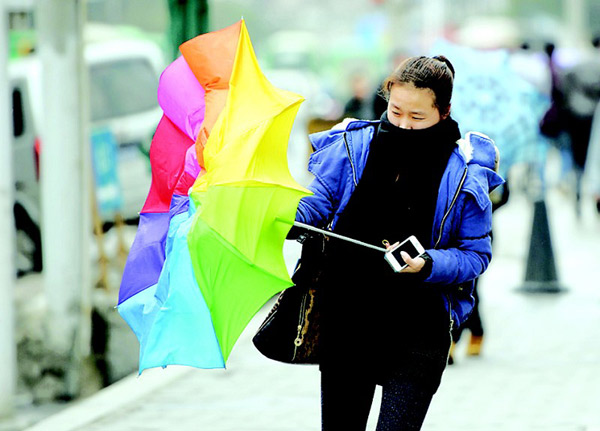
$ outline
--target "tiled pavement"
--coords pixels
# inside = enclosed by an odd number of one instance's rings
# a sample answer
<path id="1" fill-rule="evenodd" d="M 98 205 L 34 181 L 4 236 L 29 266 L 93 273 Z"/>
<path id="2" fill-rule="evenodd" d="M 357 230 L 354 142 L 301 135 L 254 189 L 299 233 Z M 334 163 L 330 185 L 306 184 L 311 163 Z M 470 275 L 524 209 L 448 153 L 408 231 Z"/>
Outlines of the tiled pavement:
<path id="1" fill-rule="evenodd" d="M 495 214 L 495 259 L 479 285 L 486 333 L 482 357 L 464 356 L 465 340 L 457 346 L 456 363 L 445 372 L 441 388 L 434 399 L 423 430 L 500 431 L 540 430 L 561 431 L 600 431 L 600 218 L 585 208 L 582 219 L 576 219 L 571 202 L 555 191 L 546 199 L 557 267 L 565 291 L 557 294 L 524 293 L 518 289 L 523 280 L 531 227 L 533 204 L 523 196 L 513 195 L 509 204 Z M 255 318 L 235 347 L 226 370 L 201 370 L 170 367 L 166 370 L 149 370 L 140 377 L 131 376 L 87 399 L 80 401 L 31 427 L 28 431 L 151 431 L 166 430 L 255 431 L 318 430 L 320 425 L 319 374 L 317 368 L 279 364 L 264 358 L 253 348 L 250 338 L 266 312 L 266 307 Z M 369 430 L 375 430 L 377 399 L 369 423 Z"/>

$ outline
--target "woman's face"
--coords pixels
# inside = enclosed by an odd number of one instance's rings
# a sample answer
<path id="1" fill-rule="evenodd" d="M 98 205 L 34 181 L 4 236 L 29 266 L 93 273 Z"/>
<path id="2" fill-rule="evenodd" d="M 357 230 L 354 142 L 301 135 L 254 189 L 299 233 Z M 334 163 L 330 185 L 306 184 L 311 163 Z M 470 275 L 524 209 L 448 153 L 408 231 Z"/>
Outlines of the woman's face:
<path id="1" fill-rule="evenodd" d="M 390 123 L 398 127 L 405 129 L 424 129 L 432 126 L 438 123 L 442 118 L 438 110 L 434 104 L 434 94 L 430 89 L 424 88 L 417 88 L 413 84 L 405 83 L 392 85 L 390 92 L 387 113 Z"/>

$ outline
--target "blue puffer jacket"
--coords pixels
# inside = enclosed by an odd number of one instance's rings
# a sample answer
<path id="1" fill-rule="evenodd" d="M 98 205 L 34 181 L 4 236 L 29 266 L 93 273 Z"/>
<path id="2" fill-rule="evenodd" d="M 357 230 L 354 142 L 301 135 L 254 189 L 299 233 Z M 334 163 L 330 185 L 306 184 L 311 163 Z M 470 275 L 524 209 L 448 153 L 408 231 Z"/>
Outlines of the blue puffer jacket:
<path id="1" fill-rule="evenodd" d="M 423 244 L 433 261 L 431 274 L 424 282 L 442 287 L 445 303 L 453 324 L 458 326 L 465 321 L 473 307 L 473 280 L 485 271 L 491 259 L 492 206 L 488 195 L 495 188 L 503 183 L 503 179 L 495 172 L 497 157 L 495 146 L 492 140 L 482 134 L 468 133 L 465 139 L 460 140 L 451 155 L 441 180 L 430 244 Z M 309 136 L 315 151 L 311 156 L 308 169 L 315 177 L 309 188 L 314 194 L 301 199 L 295 220 L 318 227 L 330 226 L 334 232 L 337 221 L 344 210 L 362 175 L 369 153 L 370 143 L 379 122 L 354 121 L 348 124 L 345 130 L 330 130 Z"/>

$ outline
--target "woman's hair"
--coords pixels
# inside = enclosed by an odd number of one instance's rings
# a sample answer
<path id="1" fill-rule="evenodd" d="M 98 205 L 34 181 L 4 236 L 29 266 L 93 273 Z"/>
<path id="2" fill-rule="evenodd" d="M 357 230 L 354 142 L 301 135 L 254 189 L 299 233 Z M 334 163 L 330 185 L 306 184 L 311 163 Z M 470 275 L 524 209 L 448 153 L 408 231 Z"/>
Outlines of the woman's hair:
<path id="1" fill-rule="evenodd" d="M 451 62 L 444 56 L 440 55 L 432 57 L 420 56 L 407 58 L 384 81 L 381 88 L 381 92 L 384 98 L 388 101 L 392 86 L 395 84 L 412 84 L 417 88 L 423 88 L 430 89 L 434 94 L 434 105 L 442 115 L 448 113 L 452 94 L 454 76 L 455 72 Z"/>

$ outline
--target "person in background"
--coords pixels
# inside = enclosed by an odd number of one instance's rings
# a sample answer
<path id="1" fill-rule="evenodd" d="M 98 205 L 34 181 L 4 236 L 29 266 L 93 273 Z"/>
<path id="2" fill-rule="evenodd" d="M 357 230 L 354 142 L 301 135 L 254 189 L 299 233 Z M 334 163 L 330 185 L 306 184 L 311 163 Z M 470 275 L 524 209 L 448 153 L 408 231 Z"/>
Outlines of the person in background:
<path id="1" fill-rule="evenodd" d="M 469 329 L 470 335 L 466 353 L 469 356 L 478 356 L 481 354 L 484 332 L 483 326 L 479 309 L 480 309 L 479 288 L 479 278 L 477 278 L 473 289 L 474 305 L 472 312 L 463 325 L 461 325 L 452 331 L 452 342 L 447 363 L 452 366 L 455 362 L 455 354 L 456 346 L 460 341 L 462 334 L 465 329 Z"/>
<path id="2" fill-rule="evenodd" d="M 592 194 L 597 212 L 600 216 L 600 101 L 597 106 L 594 114 L 590 137 L 587 163 L 586 164 L 586 175 Z"/>
<path id="3" fill-rule="evenodd" d="M 480 278 L 476 278 L 474 285 L 473 293 L 474 303 L 473 310 L 465 322 L 452 330 L 452 342 L 448 359 L 448 364 L 451 365 L 455 363 L 455 354 L 456 346 L 462 337 L 462 333 L 467 329 L 470 333 L 470 337 L 467 346 L 466 352 L 467 356 L 480 356 L 484 339 L 484 328 L 481 316 L 480 307 L 481 303 L 479 295 L 479 288 Z M 506 180 L 503 185 L 497 188 L 489 195 L 492 203 L 492 214 L 499 208 L 507 203 L 510 195 L 509 183 Z M 493 232 L 491 234 L 493 240 Z"/>
<path id="4" fill-rule="evenodd" d="M 352 96 L 345 105 L 344 110 L 344 117 L 349 118 L 363 119 L 366 120 L 373 119 L 373 114 L 370 96 L 370 86 L 368 78 L 364 73 L 357 72 L 351 76 L 351 84 Z"/>
<path id="5" fill-rule="evenodd" d="M 549 44 L 544 47 L 549 63 L 549 70 L 545 71 L 545 65 L 537 60 L 528 43 L 524 41 L 519 49 L 512 53 L 510 58 L 513 69 L 528 82 L 536 87 L 540 92 L 553 93 L 552 97 L 557 99 L 561 96 L 557 91 L 557 73 L 551 58 L 554 51 L 554 44 Z M 466 350 L 467 356 L 481 356 L 484 337 L 484 328 L 480 310 L 480 299 L 479 290 L 480 278 L 475 281 L 473 296 L 475 301 L 472 313 L 464 323 L 452 331 L 452 343 L 448 361 L 449 366 L 455 363 L 456 355 L 456 346 L 462 337 L 463 331 L 468 330 L 470 334 Z M 502 186 L 494 190 L 490 197 L 492 204 L 492 213 L 508 202 L 510 192 L 507 180 Z"/>
<path id="6" fill-rule="evenodd" d="M 588 157 L 586 163 L 586 172 L 588 183 L 592 193 L 597 213 L 600 215 L 600 101 L 595 110 L 590 134 L 590 138 L 588 152 Z M 600 50 L 600 34 L 592 39 L 592 45 L 597 51 Z"/>
<path id="7" fill-rule="evenodd" d="M 585 167 L 590 139 L 593 116 L 597 105 L 600 101 L 600 52 L 596 49 L 594 55 L 569 69 L 564 76 L 562 87 L 564 98 L 564 128 L 570 139 L 576 178 L 575 192 L 576 204 L 576 214 L 580 217 L 581 187 L 581 182 Z M 591 41 L 597 44 L 599 41 Z"/>
<path id="8" fill-rule="evenodd" d="M 422 425 L 447 363 L 452 328 L 461 325 L 473 307 L 473 280 L 485 271 L 491 259 L 491 228 L 492 206 L 488 193 L 504 181 L 496 172 L 498 155 L 493 140 L 474 132 L 462 140 L 458 125 L 450 116 L 454 69 L 448 58 L 419 56 L 406 59 L 384 81 L 382 91 L 387 101 L 387 109 L 378 121 L 348 121 L 341 127 L 310 136 L 314 149 L 308 168 L 316 177 L 309 187 L 314 194 L 300 200 L 296 220 L 320 228 L 329 226 L 334 232 L 373 244 L 393 243 L 415 235 L 427 251 L 416 259 L 402 253 L 407 267 L 397 274 L 387 262 L 381 252 L 342 241 L 329 240 L 325 249 L 326 263 L 320 279 L 322 302 L 320 331 L 322 430 L 364 431 L 366 426 L 376 386 L 383 386 L 377 430 L 419 430 Z"/>
<path id="9" fill-rule="evenodd" d="M 388 102 L 384 94 L 380 90 L 381 86 L 378 86 L 375 92 L 372 96 L 372 101 L 373 119 L 379 119 L 384 112 L 386 112 L 387 108 Z M 390 57 L 390 69 L 393 70 L 403 61 L 408 57 L 402 50 L 395 50 Z"/>
<path id="10" fill-rule="evenodd" d="M 565 183 L 569 175 L 573 170 L 573 159 L 570 140 L 569 136 L 566 132 L 565 123 L 566 119 L 565 110 L 565 99 L 561 87 L 560 75 L 554 57 L 556 48 L 553 42 L 547 42 L 544 46 L 544 52 L 547 58 L 548 71 L 550 76 L 550 95 L 551 105 L 540 122 L 540 131 L 559 152 L 561 160 L 561 167 L 559 181 Z"/>

